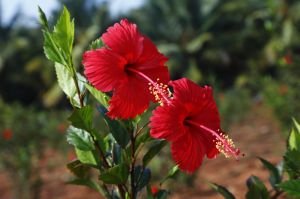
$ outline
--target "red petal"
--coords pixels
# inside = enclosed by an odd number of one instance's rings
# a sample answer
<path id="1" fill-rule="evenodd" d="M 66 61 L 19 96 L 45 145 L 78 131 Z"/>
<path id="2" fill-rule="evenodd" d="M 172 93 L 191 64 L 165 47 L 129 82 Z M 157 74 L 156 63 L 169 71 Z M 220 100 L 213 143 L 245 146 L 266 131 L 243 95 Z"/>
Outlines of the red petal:
<path id="1" fill-rule="evenodd" d="M 218 109 L 216 104 L 213 98 L 213 93 L 211 87 L 205 86 L 206 87 L 201 87 L 186 78 L 183 78 L 178 80 L 170 82 L 170 85 L 173 86 L 174 92 L 173 97 L 175 101 L 179 101 L 184 104 L 188 111 L 190 112 L 189 119 L 195 121 L 200 124 L 212 129 L 216 131 L 220 129 L 220 119 Z"/>
<path id="2" fill-rule="evenodd" d="M 159 53 L 155 45 L 146 37 L 145 37 L 143 45 L 144 47 L 142 55 L 141 55 L 137 61 L 132 67 L 137 70 L 143 73 L 149 77 L 154 81 L 156 81 L 158 77 L 159 78 L 159 82 L 165 84 L 169 82 L 170 78 L 168 68 L 164 65 L 167 60 L 167 59 L 163 54 Z"/>
<path id="3" fill-rule="evenodd" d="M 178 165 L 181 170 L 189 173 L 193 173 L 201 164 L 206 151 L 204 144 L 205 144 L 201 136 L 197 136 L 189 134 L 187 134 L 181 139 L 171 144 L 171 150 L 173 158 Z"/>
<path id="4" fill-rule="evenodd" d="M 167 105 L 157 107 L 153 112 L 153 114 L 151 118 L 150 117 L 150 122 L 149 126 L 151 127 L 150 133 L 153 138 L 161 139 L 165 139 L 169 141 L 175 141 L 179 139 L 186 134 L 184 129 L 183 122 L 186 116 L 186 114 L 184 111 L 184 107 L 179 103 L 174 102 L 176 103 L 169 106 Z"/>
<path id="5" fill-rule="evenodd" d="M 107 32 L 102 35 L 102 39 L 107 46 L 115 52 L 122 56 L 123 57 L 130 63 L 134 63 L 141 54 L 143 50 L 143 37 L 139 32 L 137 28 L 136 24 L 131 23 L 126 19 L 124 19 L 119 23 L 114 24 L 114 26 L 107 29 Z"/>
<path id="6" fill-rule="evenodd" d="M 108 115 L 112 118 L 120 118 L 124 119 L 133 118 L 137 115 L 142 113 L 148 108 L 149 104 L 150 101 L 152 97 L 149 92 L 148 88 L 147 83 L 133 77 L 130 77 L 127 82 L 117 87 L 113 95 L 113 96 L 109 102 L 110 105 Z"/>
<path id="7" fill-rule="evenodd" d="M 84 72 L 89 81 L 99 90 L 103 92 L 107 92 L 112 90 L 122 82 L 127 80 L 126 74 L 124 71 L 124 67 L 126 63 L 126 60 L 110 50 L 103 48 L 99 49 L 90 51 L 86 51 L 83 56 L 82 64 L 86 67 Z"/>

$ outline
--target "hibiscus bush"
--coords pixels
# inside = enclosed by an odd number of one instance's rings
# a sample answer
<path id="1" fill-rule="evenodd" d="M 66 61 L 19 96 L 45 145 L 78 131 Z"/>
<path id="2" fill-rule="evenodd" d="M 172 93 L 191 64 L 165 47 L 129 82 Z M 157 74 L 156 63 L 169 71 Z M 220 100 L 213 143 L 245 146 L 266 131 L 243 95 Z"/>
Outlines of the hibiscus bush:
<path id="1" fill-rule="evenodd" d="M 67 9 L 64 8 L 53 30 L 49 27 L 47 19 L 43 11 L 39 9 L 44 38 L 44 53 L 49 60 L 55 63 L 55 70 L 59 85 L 68 98 L 73 108 L 73 112 L 68 119 L 70 123 L 67 136 L 67 141 L 74 146 L 77 158 L 67 165 L 75 177 L 68 183 L 87 186 L 99 192 L 107 198 L 166 198 L 169 192 L 162 188 L 163 183 L 180 171 L 190 174 L 195 172 L 200 166 L 205 157 L 213 160 L 220 152 L 227 157 L 239 158 L 240 152 L 228 135 L 221 130 L 219 112 L 213 96 L 213 89 L 209 86 L 199 86 L 187 78 L 183 78 L 176 80 L 170 80 L 167 59 L 157 48 L 148 37 L 142 34 L 134 23 L 124 19 L 108 28 L 106 32 L 90 44 L 89 48 L 82 56 L 82 67 L 74 65 L 73 59 L 74 23 Z M 170 144 L 171 155 L 174 161 L 174 166 L 169 169 L 165 176 L 161 176 L 160 187 L 152 186 L 150 162 L 162 149 Z M 231 195 L 226 189 L 214 184 L 214 188 L 227 195 Z M 255 177 L 249 184 L 262 185 Z M 261 189 L 253 185 L 254 189 L 260 194 Z"/>

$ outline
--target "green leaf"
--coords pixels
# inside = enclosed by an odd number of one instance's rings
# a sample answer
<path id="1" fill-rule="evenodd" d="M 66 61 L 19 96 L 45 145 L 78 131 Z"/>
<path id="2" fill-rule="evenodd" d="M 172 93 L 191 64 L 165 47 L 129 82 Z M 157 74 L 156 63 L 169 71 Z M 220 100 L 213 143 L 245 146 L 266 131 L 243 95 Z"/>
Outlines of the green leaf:
<path id="1" fill-rule="evenodd" d="M 66 63 L 64 59 L 60 54 L 60 51 L 59 51 L 57 46 L 54 41 L 51 33 L 46 30 L 43 30 L 44 42 L 44 43 L 43 47 L 45 56 L 50 60 L 54 62 L 61 63 L 59 64 L 65 65 Z"/>
<path id="2" fill-rule="evenodd" d="M 136 190 L 137 192 L 141 190 L 146 186 L 149 184 L 151 177 L 151 170 L 147 168 L 143 168 L 143 167 L 139 165 L 140 166 L 136 166 L 134 172 L 134 177 L 136 184 Z"/>
<path id="3" fill-rule="evenodd" d="M 98 184 L 92 180 L 91 179 L 83 178 L 78 178 L 80 179 L 75 179 L 67 182 L 68 184 L 79 185 L 83 185 L 88 187 L 92 189 L 101 193 L 103 193 L 103 191 L 99 185 L 100 184 Z"/>
<path id="4" fill-rule="evenodd" d="M 300 198 L 300 179 L 296 179 L 294 180 L 285 181 L 285 182 L 279 184 L 278 187 L 285 191 L 287 194 L 291 196 L 296 198 Z"/>
<path id="5" fill-rule="evenodd" d="M 143 158 L 143 166 L 146 167 L 150 161 L 154 158 L 156 154 L 160 152 L 161 148 L 162 149 L 165 145 L 166 147 L 167 141 L 163 140 L 159 141 L 155 141 L 155 143 L 151 146 L 149 150 L 145 155 Z"/>
<path id="6" fill-rule="evenodd" d="M 247 179 L 248 193 L 247 191 L 246 198 L 249 199 L 268 199 L 270 198 L 269 193 L 263 182 L 257 177 L 255 176 L 251 176 L 251 177 Z"/>
<path id="7" fill-rule="evenodd" d="M 69 59 L 71 56 L 73 43 L 74 37 L 74 20 L 71 21 L 70 16 L 70 14 L 66 7 L 64 7 L 62 12 L 54 28 L 53 34 L 53 38 L 57 44 L 62 50 Z"/>
<path id="8" fill-rule="evenodd" d="M 224 187 L 220 185 L 213 183 L 209 183 L 210 187 L 215 190 L 215 191 L 219 193 L 226 199 L 235 199 L 234 195 Z"/>
<path id="9" fill-rule="evenodd" d="M 145 143 L 145 142 L 153 140 L 154 139 L 150 136 L 150 132 L 147 128 L 147 130 L 139 135 L 138 136 L 136 139 L 135 146 L 137 148 L 139 147 L 141 143 Z"/>
<path id="10" fill-rule="evenodd" d="M 111 134 L 112 134 L 117 143 L 123 148 L 125 148 L 127 145 L 130 139 L 129 134 L 122 124 L 119 121 L 110 119 L 109 117 L 104 114 L 103 115 L 104 119 L 108 126 Z"/>
<path id="11" fill-rule="evenodd" d="M 112 154 L 112 158 L 114 163 L 116 164 L 120 164 L 121 162 L 122 151 L 120 145 L 115 142 L 113 143 Z"/>
<path id="12" fill-rule="evenodd" d="M 291 179 L 292 178 L 299 177 L 300 175 L 300 151 L 296 150 L 288 150 L 285 154 L 283 158 L 284 158 L 284 168 L 288 173 Z"/>
<path id="13" fill-rule="evenodd" d="M 126 182 L 128 178 L 129 172 L 128 168 L 126 164 L 122 164 L 115 166 L 107 170 L 100 174 L 99 179 L 103 181 L 104 183 L 111 184 L 122 184 Z"/>
<path id="14" fill-rule="evenodd" d="M 293 118 L 294 128 L 293 127 L 289 137 L 289 149 L 293 150 L 297 150 L 300 151 L 300 126 L 298 122 Z"/>
<path id="15" fill-rule="evenodd" d="M 81 163 L 93 166 L 97 166 L 97 161 L 99 164 L 100 160 L 98 158 L 98 156 L 94 155 L 92 151 L 83 151 L 77 148 L 75 148 L 75 150 L 77 157 Z"/>
<path id="16" fill-rule="evenodd" d="M 76 128 L 72 126 L 67 130 L 67 139 L 68 143 L 83 151 L 90 151 L 95 149 L 94 144 L 92 138 L 89 133 L 81 129 Z"/>
<path id="17" fill-rule="evenodd" d="M 107 110 L 108 106 L 108 102 L 109 98 L 105 93 L 103 93 L 92 86 L 86 83 L 85 82 L 85 86 L 89 91 L 101 105 L 103 105 Z"/>
<path id="18" fill-rule="evenodd" d="M 260 162 L 261 161 L 264 166 L 264 167 L 268 169 L 270 174 L 269 180 L 271 185 L 272 185 L 273 188 L 276 188 L 276 184 L 280 183 L 281 179 L 279 170 L 272 164 L 266 160 L 262 158 L 259 157 Z"/>
<path id="19" fill-rule="evenodd" d="M 83 164 L 78 160 L 77 159 L 73 161 L 72 161 L 67 164 L 67 168 L 76 176 L 80 178 L 82 178 L 86 177 L 90 168 L 87 166 Z"/>
<path id="20" fill-rule="evenodd" d="M 48 29 L 48 22 L 45 14 L 42 9 L 38 6 L 39 16 L 40 22 L 43 27 L 43 28 Z"/>
<path id="21" fill-rule="evenodd" d="M 71 116 L 67 119 L 72 123 L 72 125 L 76 127 L 76 128 L 83 129 L 89 132 L 92 131 L 93 127 L 93 110 L 91 106 L 86 106 L 84 107 L 79 109 L 75 109 Z"/>
<path id="22" fill-rule="evenodd" d="M 55 68 L 56 74 L 58 81 L 59 86 L 68 97 L 70 99 L 70 103 L 74 106 L 76 107 L 80 107 L 80 104 L 78 95 L 76 91 L 76 88 L 71 71 L 68 68 L 61 64 L 57 63 L 55 63 Z"/>
<path id="23" fill-rule="evenodd" d="M 161 185 L 167 180 L 174 177 L 177 173 L 178 173 L 179 169 L 178 165 L 173 166 L 170 170 L 169 170 L 167 175 L 160 181 L 160 185 Z"/>
<path id="24" fill-rule="evenodd" d="M 97 39 L 90 44 L 89 49 L 91 50 L 95 50 L 100 48 L 104 46 L 104 45 L 103 41 L 99 38 Z"/>
<path id="25" fill-rule="evenodd" d="M 157 199 L 167 199 L 167 198 L 169 194 L 170 193 L 166 190 L 159 190 L 155 197 Z"/>

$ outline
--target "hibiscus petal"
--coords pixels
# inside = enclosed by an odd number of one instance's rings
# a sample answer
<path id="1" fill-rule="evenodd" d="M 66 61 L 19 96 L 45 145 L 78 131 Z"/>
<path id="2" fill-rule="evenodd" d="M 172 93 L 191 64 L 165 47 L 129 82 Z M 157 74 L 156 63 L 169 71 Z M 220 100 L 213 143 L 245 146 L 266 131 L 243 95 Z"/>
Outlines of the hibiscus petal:
<path id="1" fill-rule="evenodd" d="M 140 34 L 136 25 L 137 24 L 130 23 L 127 19 L 123 19 L 120 23 L 115 23 L 114 26 L 107 29 L 107 32 L 102 35 L 102 39 L 107 46 L 115 52 L 117 53 L 123 57 L 129 62 L 127 63 L 134 63 L 141 54 L 143 50 L 143 43 L 144 37 Z"/>
<path id="2" fill-rule="evenodd" d="M 133 118 L 137 115 L 142 113 L 148 108 L 149 104 L 150 101 L 152 97 L 150 94 L 149 90 L 147 88 L 147 83 L 133 77 L 129 77 L 128 82 L 125 83 L 116 88 L 112 97 L 110 101 L 109 102 L 110 105 L 108 109 L 110 111 L 106 114 L 112 118 L 120 118 L 124 119 Z"/>
<path id="3" fill-rule="evenodd" d="M 94 86 L 99 90 L 103 92 L 107 92 L 112 90 L 118 85 L 127 79 L 126 74 L 124 71 L 124 67 L 126 63 L 126 60 L 110 50 L 103 48 L 95 50 L 86 51 L 83 56 L 82 64 L 84 65 L 85 69 L 84 73 L 88 79 L 92 84 Z"/>
<path id="4" fill-rule="evenodd" d="M 171 148 L 172 156 L 174 160 L 178 165 L 181 170 L 189 173 L 193 173 L 201 164 L 206 151 L 203 140 L 201 136 L 194 136 L 190 134 L 187 134 L 184 138 L 172 143 Z"/>
<path id="5" fill-rule="evenodd" d="M 178 103 L 179 104 L 173 104 L 169 106 L 167 105 L 157 107 L 153 112 L 153 114 L 151 118 L 150 117 L 150 122 L 149 126 L 151 127 L 150 134 L 153 138 L 161 139 L 165 139 L 169 141 L 176 141 L 185 135 L 183 123 L 184 118 L 186 117 L 186 113 L 182 111 L 184 111 L 184 107 L 182 107 L 182 105 Z"/>
<path id="6" fill-rule="evenodd" d="M 213 93 L 211 87 L 205 86 L 206 87 L 201 87 L 186 78 L 183 78 L 169 83 L 173 87 L 174 91 L 173 97 L 175 101 L 181 101 L 189 111 L 189 118 L 195 122 L 199 124 L 204 125 L 207 127 L 216 131 L 216 130 L 220 129 L 220 119 L 218 109 L 216 104 L 213 98 Z"/>

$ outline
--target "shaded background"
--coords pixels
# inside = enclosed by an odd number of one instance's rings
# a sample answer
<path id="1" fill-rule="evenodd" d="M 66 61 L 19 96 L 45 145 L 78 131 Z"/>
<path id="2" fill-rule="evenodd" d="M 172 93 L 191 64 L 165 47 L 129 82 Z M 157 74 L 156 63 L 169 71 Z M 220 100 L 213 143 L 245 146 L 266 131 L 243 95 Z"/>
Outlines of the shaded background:
<path id="1" fill-rule="evenodd" d="M 75 157 L 65 138 L 65 132 L 68 126 L 66 119 L 71 109 L 57 84 L 52 64 L 43 56 L 42 45 L 43 40 L 38 20 L 37 7 L 38 3 L 46 12 L 51 24 L 56 20 L 63 4 L 67 6 L 75 20 L 76 34 L 74 51 L 75 63 L 82 72 L 81 56 L 91 41 L 99 37 L 110 26 L 124 17 L 136 23 L 142 33 L 148 36 L 169 59 L 168 64 L 172 79 L 187 77 L 201 85 L 212 85 L 222 118 L 222 126 L 234 139 L 246 156 L 238 162 L 221 158 L 205 162 L 197 174 L 193 176 L 179 175 L 175 181 L 169 181 L 173 198 L 219 198 L 206 186 L 206 181 L 212 181 L 224 185 L 241 198 L 246 192 L 245 181 L 250 174 L 257 175 L 267 181 L 267 173 L 254 157 L 261 156 L 278 164 L 284 151 L 284 144 L 292 118 L 300 119 L 300 67 L 300 2 L 296 0 L 184 0 L 123 0 L 78 0 L 40 1 L 28 0 L 24 1 L 0 0 L 0 154 L 0 198 L 37 198 L 79 198 L 100 198 L 97 194 L 87 189 L 64 184 L 71 177 L 64 165 Z M 168 151 L 164 151 L 151 165 L 156 173 L 153 177 L 153 185 L 159 179 L 160 173 L 165 166 L 172 164 Z M 167 158 L 170 162 L 161 161 Z"/>

